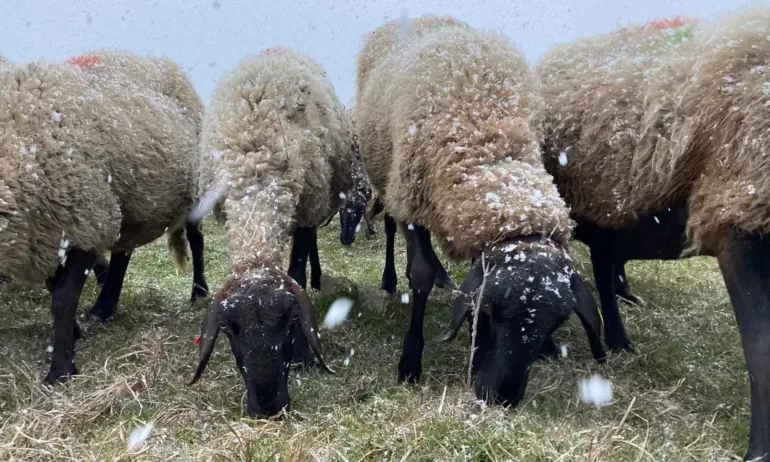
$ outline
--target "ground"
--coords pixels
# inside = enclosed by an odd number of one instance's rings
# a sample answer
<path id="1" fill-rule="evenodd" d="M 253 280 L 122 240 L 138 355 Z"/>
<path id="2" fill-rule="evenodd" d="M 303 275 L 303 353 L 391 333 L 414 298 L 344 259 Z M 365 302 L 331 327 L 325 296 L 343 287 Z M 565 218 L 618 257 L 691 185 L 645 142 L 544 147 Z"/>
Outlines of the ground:
<path id="1" fill-rule="evenodd" d="M 163 239 L 134 253 L 119 310 L 106 326 L 84 322 L 87 337 L 78 344 L 77 363 L 83 375 L 51 391 L 42 385 L 52 336 L 49 296 L 45 288 L 13 283 L 0 287 L 0 460 L 346 460 L 655 461 L 737 460 L 748 442 L 749 392 L 745 365 L 731 307 L 715 260 L 702 257 L 679 262 L 639 262 L 628 265 L 628 276 L 635 292 L 647 301 L 647 307 L 625 305 L 621 308 L 637 352 L 612 355 L 605 365 L 594 363 L 576 316 L 557 334 L 556 343 L 568 346 L 568 358 L 539 362 L 533 369 L 524 402 L 515 410 L 481 406 L 465 386 L 469 339 L 465 328 L 451 345 L 438 345 L 432 340 L 448 322 L 450 294 L 435 290 L 427 312 L 422 383 L 416 386 L 396 384 L 396 370 L 410 307 L 397 298 L 382 311 L 358 302 L 344 326 L 322 335 L 328 360 L 338 373 L 334 376 L 315 370 L 291 373 L 292 412 L 280 421 L 255 421 L 244 416 L 245 389 L 223 337 L 201 382 L 187 388 L 197 362 L 196 339 L 203 311 L 187 307 L 191 274 L 176 275 Z M 384 262 L 382 223 L 378 223 L 378 240 L 366 241 L 361 233 L 351 249 L 340 246 L 338 220 L 320 233 L 321 261 L 326 274 L 347 277 L 361 287 L 377 287 Z M 224 233 L 214 223 L 205 223 L 209 285 L 218 290 L 229 270 Z M 582 403 L 578 396 L 578 381 L 594 374 L 610 379 L 614 385 L 614 403 L 598 410 Z M 126 442 L 131 431 L 153 419 L 154 431 L 141 452 L 128 454 Z M 585 247 L 572 245 L 581 274 L 592 275 Z M 400 290 L 405 291 L 403 242 L 396 243 Z M 91 279 L 80 302 L 85 313 L 98 295 Z M 316 296 L 320 319 L 335 296 Z M 451 264 L 450 271 L 460 282 L 468 265 Z"/>

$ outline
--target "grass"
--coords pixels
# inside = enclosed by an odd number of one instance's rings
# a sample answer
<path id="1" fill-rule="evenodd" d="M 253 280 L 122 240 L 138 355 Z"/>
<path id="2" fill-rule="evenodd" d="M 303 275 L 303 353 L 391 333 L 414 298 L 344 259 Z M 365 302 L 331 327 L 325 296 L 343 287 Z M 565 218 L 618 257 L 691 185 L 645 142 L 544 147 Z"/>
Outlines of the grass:
<path id="1" fill-rule="evenodd" d="M 244 416 L 245 390 L 226 341 L 222 338 L 200 383 L 185 387 L 197 363 L 197 347 L 192 343 L 199 332 L 202 310 L 187 308 L 191 275 L 176 275 L 164 244 L 161 240 L 134 253 L 119 310 L 107 326 L 84 322 L 86 338 L 78 344 L 77 362 L 82 375 L 53 391 L 42 386 L 52 334 L 47 289 L 12 282 L 0 288 L 0 305 L 4 307 L 0 329 L 0 460 L 123 460 L 247 460 L 534 461 L 695 461 L 738 460 L 748 442 L 749 392 L 745 365 L 729 299 L 714 259 L 698 258 L 677 262 L 635 262 L 626 269 L 634 291 L 648 302 L 646 308 L 627 305 L 621 308 L 637 352 L 612 355 L 605 365 L 594 363 L 576 316 L 557 334 L 556 343 L 569 345 L 568 358 L 539 363 L 533 369 L 524 402 L 515 411 L 483 406 L 467 390 L 465 378 L 469 341 L 466 328 L 448 347 L 431 341 L 449 320 L 450 295 L 437 289 L 432 295 L 425 326 L 426 344 L 421 385 L 397 385 L 395 375 L 410 307 L 396 300 L 383 310 L 355 307 L 346 325 L 323 336 L 328 361 L 339 372 L 335 377 L 316 370 L 292 372 L 290 389 L 293 410 L 281 421 L 255 421 Z M 321 261 L 326 274 L 347 277 L 360 286 L 376 287 L 385 261 L 381 222 L 377 241 L 366 241 L 362 234 L 351 249 L 339 245 L 337 220 L 320 234 Z M 214 224 L 206 223 L 209 285 L 216 291 L 229 272 L 225 235 Z M 596 372 L 614 383 L 614 403 L 596 410 L 578 401 L 578 381 Z M 156 427 L 142 452 L 127 454 L 126 441 L 132 429 L 154 419 Z M 582 274 L 591 275 L 585 248 L 575 243 L 573 250 Z M 95 301 L 97 290 L 90 279 L 80 303 L 82 313 Z M 405 288 L 403 243 L 399 242 L 397 258 L 401 289 Z M 322 314 L 334 297 L 318 295 L 315 303 Z M 468 265 L 452 264 L 449 271 L 460 281 Z M 347 367 L 342 362 L 355 349 Z"/>

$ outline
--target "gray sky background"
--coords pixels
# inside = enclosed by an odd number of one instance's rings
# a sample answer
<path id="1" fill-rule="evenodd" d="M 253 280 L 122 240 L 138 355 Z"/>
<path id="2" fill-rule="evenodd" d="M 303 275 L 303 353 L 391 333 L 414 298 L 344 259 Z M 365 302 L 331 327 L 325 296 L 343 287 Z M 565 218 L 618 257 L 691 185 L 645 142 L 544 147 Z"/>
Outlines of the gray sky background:
<path id="1" fill-rule="evenodd" d="M 630 24 L 679 15 L 706 18 L 751 2 L 739 0 L 577 0 L 560 2 L 551 0 L 464 0 L 451 1 L 429 0 L 342 0 L 338 1 L 304 0 L 0 0 L 0 33 L 3 37 L 0 52 L 10 60 L 20 62 L 42 59 L 62 60 L 93 49 L 118 48 L 145 55 L 166 56 L 179 62 L 188 73 L 207 105 L 218 79 L 242 58 L 269 46 L 282 45 L 313 57 L 325 68 L 343 103 L 348 103 L 354 98 L 356 57 L 365 34 L 390 19 L 399 17 L 405 9 L 410 17 L 428 13 L 452 15 L 476 28 L 489 29 L 507 34 L 533 62 L 554 44 L 615 29 Z"/>

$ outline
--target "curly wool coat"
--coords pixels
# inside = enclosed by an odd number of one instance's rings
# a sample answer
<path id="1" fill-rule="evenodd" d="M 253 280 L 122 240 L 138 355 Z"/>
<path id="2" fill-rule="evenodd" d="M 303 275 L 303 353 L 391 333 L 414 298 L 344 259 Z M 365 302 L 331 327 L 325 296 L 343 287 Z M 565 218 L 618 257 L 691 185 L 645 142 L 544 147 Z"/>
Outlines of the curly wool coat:
<path id="1" fill-rule="evenodd" d="M 98 252 L 131 250 L 181 228 L 194 200 L 194 175 L 203 107 L 190 82 L 178 66 L 169 60 L 139 57 L 123 52 L 99 52 L 75 58 L 65 63 L 34 63 L 6 68 L 0 74 L 0 252 L 0 273 L 27 281 L 42 281 L 53 274 L 60 260 L 60 249 L 75 247 Z"/>
<path id="2" fill-rule="evenodd" d="M 767 156 L 770 122 L 767 116 L 770 94 L 765 83 L 770 61 L 770 7 L 760 6 L 737 11 L 708 25 L 685 19 L 655 22 L 556 47 L 537 66 L 547 106 L 545 162 L 577 220 L 615 229 L 634 222 L 638 213 L 657 213 L 683 200 L 689 200 L 688 231 L 696 248 L 716 248 L 721 234 L 729 229 L 765 233 L 770 232 L 770 161 Z"/>
<path id="3" fill-rule="evenodd" d="M 418 37 L 405 38 L 370 71 L 358 69 L 369 74 L 356 106 L 356 114 L 362 158 L 373 186 L 382 197 L 389 214 L 399 221 L 426 226 L 438 236 L 444 250 L 453 258 L 478 258 L 485 248 L 512 238 L 531 235 L 543 235 L 563 244 L 568 241 L 572 228 L 568 210 L 542 163 L 540 147 L 543 104 L 538 83 L 521 53 L 506 39 L 498 35 L 473 31 L 463 25 L 437 28 Z"/>
<path id="4" fill-rule="evenodd" d="M 286 49 L 267 49 L 243 61 L 219 83 L 211 106 L 205 117 L 200 154 L 201 158 L 199 188 L 202 195 L 221 187 L 223 192 L 217 203 L 220 218 L 224 220 L 228 231 L 230 254 L 236 267 L 252 269 L 255 265 L 279 267 L 283 252 L 290 240 L 294 226 L 311 227 L 321 224 L 340 207 L 340 193 L 349 190 L 352 185 L 351 173 L 352 157 L 349 120 L 322 68 L 311 59 Z"/>

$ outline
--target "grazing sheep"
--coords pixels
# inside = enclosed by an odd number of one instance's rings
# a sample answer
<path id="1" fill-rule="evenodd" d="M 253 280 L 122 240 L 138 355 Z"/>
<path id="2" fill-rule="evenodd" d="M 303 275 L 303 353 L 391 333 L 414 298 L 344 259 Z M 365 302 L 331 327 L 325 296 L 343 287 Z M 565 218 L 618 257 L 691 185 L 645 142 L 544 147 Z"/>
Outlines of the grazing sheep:
<path id="1" fill-rule="evenodd" d="M 366 225 L 365 232 L 366 238 L 371 241 L 376 235 L 374 221 L 364 215 L 372 195 L 371 184 L 360 159 L 360 151 L 358 143 L 358 137 L 355 126 L 355 120 L 352 107 L 348 107 L 346 111 L 351 123 L 351 147 L 355 155 L 355 161 L 352 168 L 353 188 L 346 195 L 344 202 L 339 211 L 340 221 L 340 240 L 343 245 L 352 245 L 355 241 L 355 237 L 360 227 L 360 222 L 363 216 Z"/>
<path id="2" fill-rule="evenodd" d="M 304 290 L 307 257 L 317 253 L 315 229 L 340 207 L 340 193 L 352 187 L 350 168 L 353 159 L 350 147 L 350 126 L 343 109 L 322 68 L 311 59 L 286 49 L 267 49 L 243 61 L 218 84 L 210 110 L 205 117 L 201 146 L 200 188 L 205 195 L 216 194 L 215 212 L 225 222 L 234 272 L 209 307 L 203 322 L 199 365 L 191 384 L 196 382 L 204 371 L 220 329 L 226 333 L 247 389 L 247 413 L 252 416 L 271 416 L 289 409 L 288 374 L 294 342 L 308 342 L 323 367 L 330 371 L 324 362 L 313 306 Z M 288 275 L 281 269 L 283 253 L 293 235 Z"/>
<path id="3" fill-rule="evenodd" d="M 439 28 L 405 36 L 371 69 L 359 68 L 367 74 L 356 105 L 361 155 L 373 185 L 392 219 L 407 227 L 413 307 L 398 373 L 399 380 L 418 381 L 421 374 L 424 310 L 438 270 L 436 256 L 430 245 L 432 231 L 448 256 L 457 259 L 481 258 L 494 267 L 485 284 L 480 261 L 476 262 L 463 283 L 450 327 L 440 340 L 450 341 L 468 316 L 477 293 L 484 286 L 474 360 L 477 397 L 515 406 L 523 395 L 532 362 L 543 349 L 554 348 L 550 334 L 577 308 L 581 314 L 598 358 L 604 355 L 599 337 L 599 318 L 592 299 L 572 266 L 566 247 L 572 227 L 567 210 L 542 162 L 539 141 L 542 104 L 537 81 L 520 52 L 503 37 L 441 22 Z M 418 29 L 422 18 L 411 22 L 413 31 Z M 364 51 L 378 47 L 365 44 Z M 382 35 L 377 30 L 370 40 Z M 393 29 L 393 22 L 381 29 Z"/>
<path id="4" fill-rule="evenodd" d="M 609 348 L 629 348 L 631 344 L 622 325 L 614 295 L 614 279 L 625 260 L 640 258 L 678 258 L 684 249 L 717 257 L 734 307 L 750 375 L 752 415 L 747 459 L 764 456 L 770 452 L 770 358 L 767 354 L 770 335 L 770 285 L 766 280 L 770 267 L 770 186 L 766 179 L 770 170 L 767 152 L 770 147 L 767 77 L 770 72 L 770 7 L 758 6 L 734 12 L 707 25 L 688 20 L 659 21 L 556 47 L 538 66 L 547 105 L 546 162 L 579 225 L 576 234 L 590 245 L 596 281 L 606 322 L 605 332 Z"/>
<path id="5" fill-rule="evenodd" d="M 197 139 L 203 107 L 186 76 L 169 60 L 137 57 L 123 52 L 100 52 L 77 58 L 65 63 L 34 63 L 6 68 L 0 75 L 0 202 L 0 272 L 18 280 L 42 283 L 57 273 L 52 295 L 55 335 L 51 365 L 46 382 L 63 381 L 77 372 L 74 362 L 74 341 L 80 334 L 75 318 L 79 297 L 90 269 L 106 250 L 112 253 L 107 279 L 92 313 L 98 316 L 111 312 L 117 303 L 126 266 L 133 250 L 160 237 L 169 228 L 171 235 L 184 230 L 184 218 L 193 202 Z M 178 263 L 186 255 L 186 246 L 172 248 Z M 58 264 L 66 256 L 66 264 Z"/>

